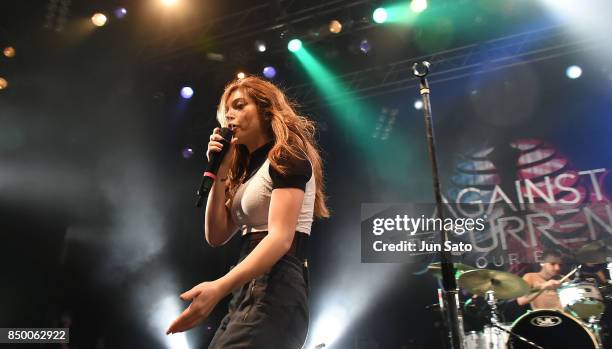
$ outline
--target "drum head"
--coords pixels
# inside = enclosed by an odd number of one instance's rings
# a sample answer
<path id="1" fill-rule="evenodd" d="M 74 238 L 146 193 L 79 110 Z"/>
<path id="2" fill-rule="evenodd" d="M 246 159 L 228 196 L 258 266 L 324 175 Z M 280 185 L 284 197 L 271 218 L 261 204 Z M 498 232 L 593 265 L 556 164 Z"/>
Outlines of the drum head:
<path id="1" fill-rule="evenodd" d="M 574 282 L 563 285 L 557 290 L 560 301 L 565 310 L 575 316 L 586 320 L 593 316 L 600 316 L 605 311 L 605 305 L 601 294 L 598 287 L 595 284 L 587 282 Z"/>
<path id="2" fill-rule="evenodd" d="M 557 310 L 545 310 L 543 309 L 529 312 L 517 319 L 511 328 L 513 332 L 544 348 L 564 348 L 597 349 L 597 345 L 594 336 L 577 320 L 569 315 Z M 510 348 L 519 349 L 533 349 L 533 347 L 512 336 L 508 342 Z"/>

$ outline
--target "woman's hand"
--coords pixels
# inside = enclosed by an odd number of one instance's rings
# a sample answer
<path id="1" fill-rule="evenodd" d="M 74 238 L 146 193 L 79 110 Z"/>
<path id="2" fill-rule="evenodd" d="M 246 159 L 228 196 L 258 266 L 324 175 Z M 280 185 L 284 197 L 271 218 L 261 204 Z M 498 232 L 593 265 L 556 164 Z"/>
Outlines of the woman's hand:
<path id="1" fill-rule="evenodd" d="M 206 154 L 208 160 L 209 162 L 213 152 L 219 152 L 223 149 L 223 144 L 220 142 L 224 139 L 221 135 L 221 129 L 218 127 L 216 127 L 210 137 Z M 220 174 L 220 177 L 225 177 L 226 172 L 229 167 L 230 161 L 235 151 L 235 147 L 236 139 L 232 137 L 230 144 L 230 148 L 227 155 L 223 159 L 219 169 L 218 174 Z"/>
<path id="2" fill-rule="evenodd" d="M 200 324 L 203 320 L 207 318 L 218 302 L 226 296 L 230 292 L 226 292 L 218 280 L 208 282 L 204 282 L 197 285 L 190 290 L 182 294 L 180 298 L 185 301 L 191 300 L 192 303 L 187 307 L 179 317 L 174 320 L 167 330 L 166 334 L 181 332 L 188 330 Z"/>

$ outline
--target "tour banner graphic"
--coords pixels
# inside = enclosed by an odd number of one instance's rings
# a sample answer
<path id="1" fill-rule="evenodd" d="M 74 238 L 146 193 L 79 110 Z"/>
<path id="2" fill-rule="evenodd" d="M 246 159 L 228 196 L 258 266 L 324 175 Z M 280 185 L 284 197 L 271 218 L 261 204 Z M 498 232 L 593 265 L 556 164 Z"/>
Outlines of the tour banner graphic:
<path id="1" fill-rule="evenodd" d="M 499 150 L 491 147 L 463 156 L 457 163 L 443 199 L 441 216 L 434 203 L 362 203 L 361 224 L 362 262 L 400 262 L 427 263 L 437 260 L 442 249 L 450 252 L 454 262 L 460 262 L 480 268 L 502 267 L 506 269 L 514 269 L 523 263 L 538 263 L 544 250 L 555 250 L 570 258 L 584 260 L 586 256 L 576 256 L 583 251 L 596 251 L 604 241 L 612 237 L 612 207 L 609 196 L 610 171 L 604 168 L 576 169 L 551 145 L 536 139 L 523 139 L 511 143 L 515 172 L 500 171 L 504 166 L 496 163 Z M 449 240 L 441 244 L 440 234 L 444 230 Z"/>

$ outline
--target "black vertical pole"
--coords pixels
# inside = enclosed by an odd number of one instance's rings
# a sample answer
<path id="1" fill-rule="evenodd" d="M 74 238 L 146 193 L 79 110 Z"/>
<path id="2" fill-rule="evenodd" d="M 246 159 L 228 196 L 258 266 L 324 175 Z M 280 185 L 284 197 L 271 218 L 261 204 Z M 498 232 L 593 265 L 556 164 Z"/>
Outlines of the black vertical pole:
<path id="1" fill-rule="evenodd" d="M 429 73 L 430 63 L 426 61 L 413 64 L 413 74 L 420 79 L 420 93 L 422 97 L 428 148 L 432 169 L 433 187 L 438 217 L 443 221 L 443 207 L 439 177 L 431 110 L 429 85 L 426 77 Z M 462 349 L 462 332 L 459 320 L 459 312 L 457 296 L 457 289 L 454 265 L 452 264 L 450 251 L 446 251 L 442 248 L 440 253 L 440 257 L 444 298 L 446 307 L 445 311 L 450 329 L 451 348 L 456 349 Z M 443 229 L 440 234 L 440 242 L 443 246 L 448 239 L 448 233 Z"/>

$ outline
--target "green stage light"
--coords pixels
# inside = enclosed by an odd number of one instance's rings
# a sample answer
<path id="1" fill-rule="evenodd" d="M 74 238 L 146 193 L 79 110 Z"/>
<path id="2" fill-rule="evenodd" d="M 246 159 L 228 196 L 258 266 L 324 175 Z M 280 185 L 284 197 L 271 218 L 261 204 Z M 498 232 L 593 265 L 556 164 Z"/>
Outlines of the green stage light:
<path id="1" fill-rule="evenodd" d="M 297 39 L 294 39 L 290 40 L 287 47 L 290 52 L 295 52 L 299 51 L 302 48 L 302 44 L 301 40 Z"/>
<path id="2" fill-rule="evenodd" d="M 373 13 L 373 20 L 377 23 L 381 24 L 387 21 L 388 17 L 388 14 L 386 9 L 384 8 L 377 8 Z"/>
<path id="3" fill-rule="evenodd" d="M 412 0 L 410 6 L 411 10 L 416 13 L 418 13 L 423 12 L 426 8 L 427 10 L 427 0 Z"/>
<path id="4" fill-rule="evenodd" d="M 384 178 L 396 188 L 401 188 L 406 185 L 405 174 L 409 167 L 408 162 L 414 158 L 411 151 L 412 145 L 402 138 L 387 134 L 386 139 L 379 138 L 375 139 L 372 131 L 376 129 L 379 112 L 379 107 L 371 104 L 350 88 L 346 80 L 330 69 L 314 54 L 310 52 L 308 47 L 304 47 L 292 55 L 298 60 L 313 83 L 321 99 L 327 101 L 331 118 L 341 129 L 346 130 L 348 139 L 358 148 L 357 152 L 366 158 L 374 160 L 380 172 L 385 174 Z M 402 150 L 402 157 L 395 151 L 388 151 L 383 154 L 379 152 L 379 146 L 383 146 L 387 149 Z M 373 141 L 378 142 L 384 141 L 384 143 L 373 143 Z"/>

